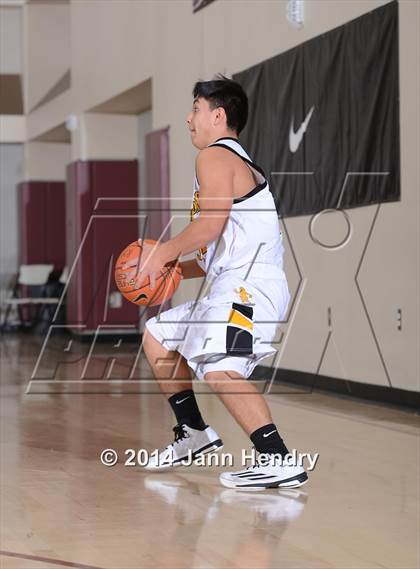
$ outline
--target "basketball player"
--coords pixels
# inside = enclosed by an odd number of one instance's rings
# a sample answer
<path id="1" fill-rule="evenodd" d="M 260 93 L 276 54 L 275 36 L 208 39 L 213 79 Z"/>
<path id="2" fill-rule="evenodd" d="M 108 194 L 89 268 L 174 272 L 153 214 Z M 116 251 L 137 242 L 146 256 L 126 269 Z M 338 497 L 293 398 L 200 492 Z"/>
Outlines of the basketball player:
<path id="1" fill-rule="evenodd" d="M 276 325 L 285 315 L 290 297 L 283 269 L 283 244 L 275 205 L 265 174 L 249 157 L 238 141 L 238 136 L 246 124 L 248 113 L 247 97 L 240 84 L 219 75 L 215 80 L 196 83 L 193 90 L 193 107 L 186 120 L 192 143 L 198 150 L 190 224 L 175 237 L 154 247 L 144 244 L 140 270 L 143 279 L 149 276 L 153 287 L 156 276 L 166 263 L 196 251 L 196 259 L 181 263 L 184 279 L 206 276 L 209 293 L 197 301 L 189 301 L 147 320 L 143 343 L 144 351 L 161 390 L 167 397 L 177 420 L 174 441 L 147 465 L 148 470 L 159 470 L 180 465 L 183 459 L 222 448 L 223 442 L 213 428 L 207 425 L 200 412 L 192 387 L 191 370 L 211 387 L 250 438 L 257 452 L 261 454 L 254 465 L 236 472 L 221 474 L 220 481 L 226 487 L 253 489 L 300 486 L 307 481 L 307 474 L 301 466 L 286 465 L 282 458 L 289 452 L 275 425 L 264 397 L 246 380 L 260 361 L 276 352 L 271 343 L 275 337 Z"/>

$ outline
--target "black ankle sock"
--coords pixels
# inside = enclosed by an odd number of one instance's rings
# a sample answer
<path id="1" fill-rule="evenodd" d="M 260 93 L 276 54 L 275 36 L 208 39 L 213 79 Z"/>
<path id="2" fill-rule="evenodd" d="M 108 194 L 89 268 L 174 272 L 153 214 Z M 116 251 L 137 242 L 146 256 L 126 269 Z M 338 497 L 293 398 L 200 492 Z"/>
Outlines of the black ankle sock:
<path id="1" fill-rule="evenodd" d="M 185 390 L 175 394 L 169 398 L 169 402 L 176 417 L 178 424 L 185 424 L 192 428 L 200 430 L 204 430 L 207 426 L 204 422 L 200 413 L 196 399 L 193 390 Z"/>
<path id="2" fill-rule="evenodd" d="M 279 454 L 283 457 L 289 453 L 289 452 L 278 432 L 276 427 L 272 422 L 254 431 L 250 436 L 252 442 L 259 453 L 275 454 Z"/>

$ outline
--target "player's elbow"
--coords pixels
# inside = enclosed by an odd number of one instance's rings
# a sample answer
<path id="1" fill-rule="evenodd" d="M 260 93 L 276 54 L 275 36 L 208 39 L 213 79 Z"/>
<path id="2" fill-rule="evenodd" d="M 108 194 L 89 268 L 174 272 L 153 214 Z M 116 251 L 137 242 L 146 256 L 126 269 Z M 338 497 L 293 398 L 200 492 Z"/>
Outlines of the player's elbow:
<path id="1" fill-rule="evenodd" d="M 214 215 L 200 216 L 200 219 L 202 223 L 202 227 L 203 233 L 206 237 L 207 244 L 217 239 L 221 235 L 224 230 L 228 217 L 229 216 L 223 215 L 217 215 L 219 216 Z"/>

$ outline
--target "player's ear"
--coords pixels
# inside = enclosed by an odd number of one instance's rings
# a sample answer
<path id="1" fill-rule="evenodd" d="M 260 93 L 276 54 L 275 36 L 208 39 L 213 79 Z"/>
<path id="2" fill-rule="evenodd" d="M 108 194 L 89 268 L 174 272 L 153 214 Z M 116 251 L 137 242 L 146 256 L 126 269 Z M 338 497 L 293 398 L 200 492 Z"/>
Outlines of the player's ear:
<path id="1" fill-rule="evenodd" d="M 214 110 L 213 119 L 214 125 L 216 125 L 220 123 L 220 107 L 216 107 Z"/>
<path id="2" fill-rule="evenodd" d="M 223 107 L 218 107 L 216 116 L 219 124 L 224 121 L 226 120 L 227 122 L 227 118 L 225 110 Z"/>

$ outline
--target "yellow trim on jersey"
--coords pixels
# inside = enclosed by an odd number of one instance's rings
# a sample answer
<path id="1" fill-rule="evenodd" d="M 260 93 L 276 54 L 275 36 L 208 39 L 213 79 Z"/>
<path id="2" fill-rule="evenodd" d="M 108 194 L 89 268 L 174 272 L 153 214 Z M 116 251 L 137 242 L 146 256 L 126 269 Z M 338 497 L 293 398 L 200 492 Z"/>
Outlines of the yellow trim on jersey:
<path id="1" fill-rule="evenodd" d="M 231 310 L 228 322 L 230 324 L 234 324 L 248 329 L 251 330 L 253 329 L 253 325 L 252 321 L 251 321 L 238 311 L 234 309 L 231 309 Z"/>
<path id="2" fill-rule="evenodd" d="M 199 191 L 195 189 L 194 193 L 192 206 L 190 212 L 190 221 L 193 221 L 194 217 L 200 212 L 199 199 Z"/>

